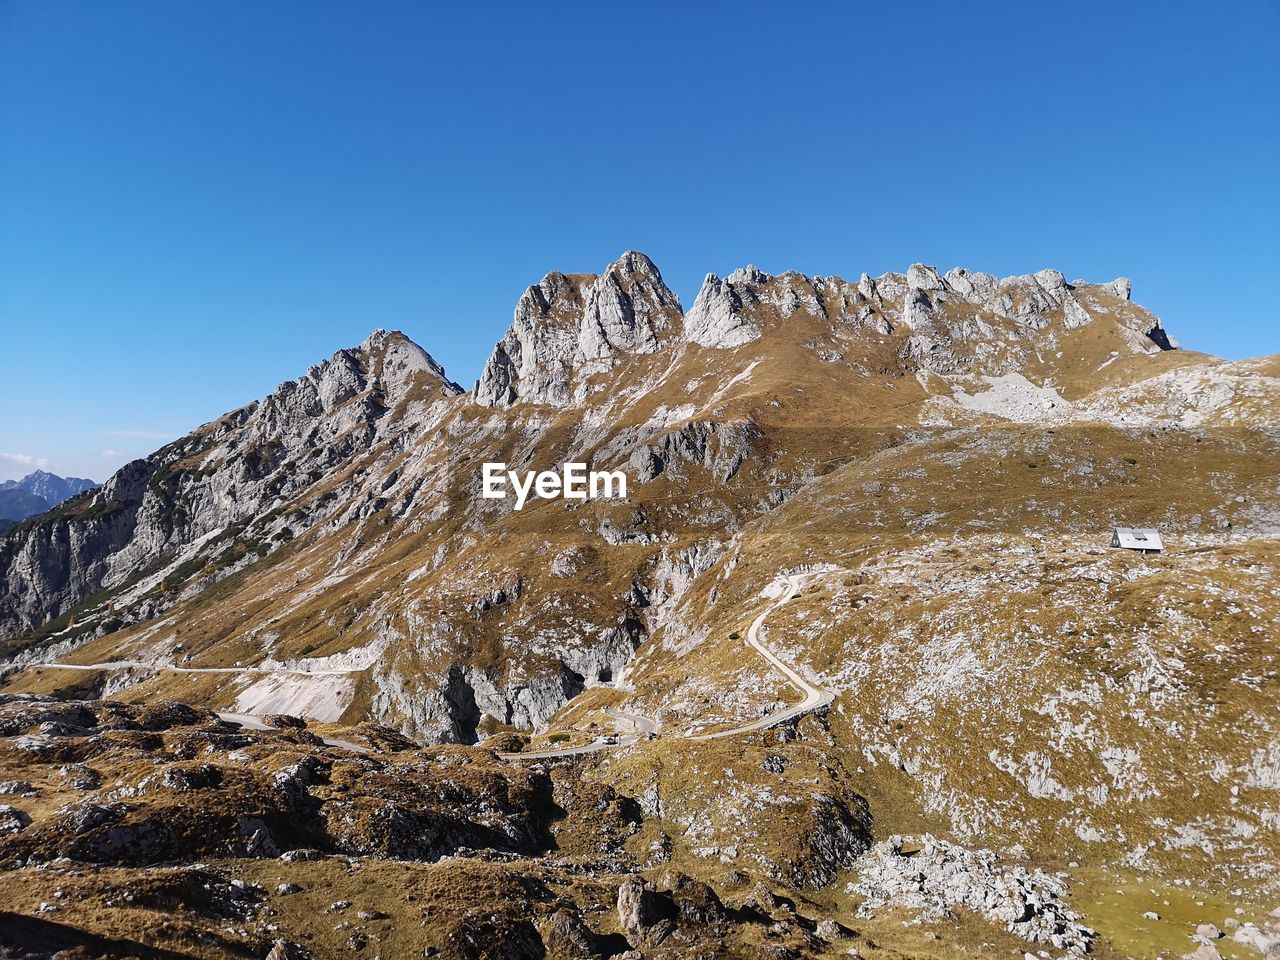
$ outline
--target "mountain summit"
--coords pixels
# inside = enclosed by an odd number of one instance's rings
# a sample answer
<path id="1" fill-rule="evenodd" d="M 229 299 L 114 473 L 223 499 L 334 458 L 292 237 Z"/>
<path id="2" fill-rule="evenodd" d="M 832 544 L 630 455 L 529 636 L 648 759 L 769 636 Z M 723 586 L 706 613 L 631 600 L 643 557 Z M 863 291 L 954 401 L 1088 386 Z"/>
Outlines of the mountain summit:
<path id="1" fill-rule="evenodd" d="M 549 273 L 540 283 L 527 289 L 517 305 L 512 325 L 492 353 L 474 390 L 474 401 L 485 406 L 505 406 L 521 401 L 550 404 L 570 401 L 576 377 L 607 370 L 620 355 L 654 352 L 680 335 L 682 309 L 678 298 L 665 284 L 657 268 L 647 256 L 631 250 L 599 275 Z"/>
<path id="2" fill-rule="evenodd" d="M 9 489 L 22 489 L 45 500 L 50 506 L 54 506 L 75 495 L 98 486 L 96 482 L 88 479 L 72 477 L 64 478 L 43 470 L 37 470 L 18 481 L 5 481 L 0 484 L 0 490 Z"/>

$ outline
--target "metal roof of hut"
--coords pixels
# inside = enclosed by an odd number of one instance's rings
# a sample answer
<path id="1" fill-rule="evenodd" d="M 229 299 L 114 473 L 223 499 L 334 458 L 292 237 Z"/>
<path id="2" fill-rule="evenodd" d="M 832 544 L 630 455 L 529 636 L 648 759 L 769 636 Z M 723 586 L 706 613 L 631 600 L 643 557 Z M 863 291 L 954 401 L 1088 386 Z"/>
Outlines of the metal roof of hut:
<path id="1" fill-rule="evenodd" d="M 1115 527 L 1113 533 L 1111 547 L 1138 550 L 1146 552 L 1160 552 L 1165 548 L 1158 530 L 1151 528 L 1139 528 Z"/>

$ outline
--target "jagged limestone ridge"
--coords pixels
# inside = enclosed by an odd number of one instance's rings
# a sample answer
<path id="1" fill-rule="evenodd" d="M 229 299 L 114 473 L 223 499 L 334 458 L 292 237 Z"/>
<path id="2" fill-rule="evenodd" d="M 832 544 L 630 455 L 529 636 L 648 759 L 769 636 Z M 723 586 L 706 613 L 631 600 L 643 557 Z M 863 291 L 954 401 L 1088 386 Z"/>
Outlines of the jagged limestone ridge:
<path id="1" fill-rule="evenodd" d="M 941 341 L 996 336 L 995 328 L 984 317 L 1013 321 L 1026 337 L 1049 326 L 1058 316 L 1067 331 L 1092 323 L 1095 314 L 1076 291 L 1082 288 L 1115 301 L 1129 301 L 1132 285 L 1124 277 L 1105 284 L 1068 283 L 1059 271 L 1048 269 L 1034 274 L 1003 278 L 958 267 L 941 276 L 935 267 L 914 263 L 906 274 L 888 273 L 873 279 L 864 273 L 856 284 L 834 277 L 812 277 L 791 271 L 773 277 L 751 264 L 722 278 L 709 273 L 693 305 L 682 315 L 678 300 L 648 256 L 631 251 L 597 275 L 549 274 L 520 298 L 511 327 L 495 347 L 473 392 L 475 403 L 495 408 L 524 402 L 559 406 L 582 401 L 581 380 L 625 355 L 650 353 L 687 343 L 721 351 L 741 347 L 762 337 L 764 310 L 786 319 L 800 311 L 838 323 L 863 327 L 885 335 L 900 331 L 906 338 L 904 356 L 925 356 Z M 1162 350 L 1175 347 L 1157 318 L 1135 307 L 1128 320 L 1135 334 Z M 960 322 L 948 317 L 947 305 L 963 307 L 968 316 Z"/>

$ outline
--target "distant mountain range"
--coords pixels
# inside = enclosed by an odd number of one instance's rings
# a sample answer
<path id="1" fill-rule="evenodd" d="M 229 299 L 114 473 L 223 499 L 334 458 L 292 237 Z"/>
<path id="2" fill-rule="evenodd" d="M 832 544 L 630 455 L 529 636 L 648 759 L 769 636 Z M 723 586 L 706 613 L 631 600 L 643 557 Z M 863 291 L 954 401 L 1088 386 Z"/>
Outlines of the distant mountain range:
<path id="1" fill-rule="evenodd" d="M 42 513 L 80 493 L 97 488 L 99 484 L 89 479 L 71 477 L 65 478 L 39 469 L 20 480 L 0 481 L 0 531 L 6 529 L 22 519 Z"/>

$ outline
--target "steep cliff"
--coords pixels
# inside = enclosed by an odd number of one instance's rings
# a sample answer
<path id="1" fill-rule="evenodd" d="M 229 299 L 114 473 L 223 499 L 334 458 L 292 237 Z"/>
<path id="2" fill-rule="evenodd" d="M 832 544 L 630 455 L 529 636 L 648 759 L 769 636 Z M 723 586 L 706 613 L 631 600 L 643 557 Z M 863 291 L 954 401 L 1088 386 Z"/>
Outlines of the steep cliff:
<path id="1" fill-rule="evenodd" d="M 78 495 L 56 510 L 15 526 L 0 544 L 0 566 L 6 587 L 0 594 L 0 632 L 22 644 L 21 633 L 63 617 L 101 593 L 116 594 L 142 579 L 161 580 L 176 573 L 190 575 L 197 558 L 221 550 L 230 569 L 250 554 L 264 555 L 285 528 L 294 536 L 313 518 L 294 515 L 287 526 L 269 515 L 317 484 L 332 485 L 352 461 L 377 444 L 394 443 L 406 430 L 437 413 L 444 403 L 462 391 L 428 355 L 400 334 L 376 331 L 358 348 L 340 351 L 299 379 L 282 384 L 268 398 L 228 414 L 143 459 L 129 463 L 99 489 Z"/>

